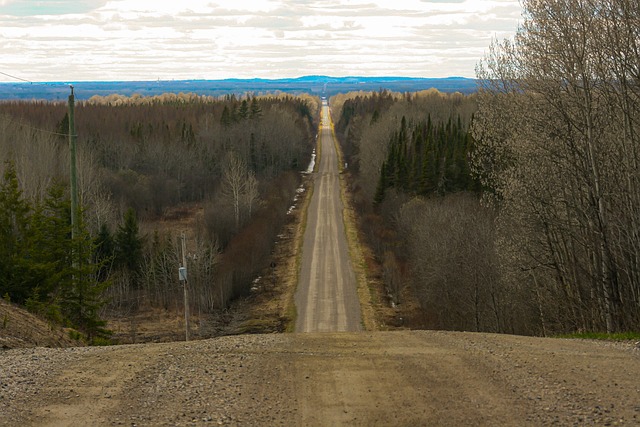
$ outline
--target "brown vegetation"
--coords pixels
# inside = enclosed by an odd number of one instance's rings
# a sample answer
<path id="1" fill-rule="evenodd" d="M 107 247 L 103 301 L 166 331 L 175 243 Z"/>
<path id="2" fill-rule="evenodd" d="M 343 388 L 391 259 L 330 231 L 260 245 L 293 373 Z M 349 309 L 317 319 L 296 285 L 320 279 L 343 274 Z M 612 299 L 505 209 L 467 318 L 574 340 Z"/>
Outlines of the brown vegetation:
<path id="1" fill-rule="evenodd" d="M 182 265 L 181 234 L 187 236 L 187 262 L 192 309 L 200 313 L 226 308 L 232 299 L 248 293 L 252 281 L 269 262 L 276 236 L 286 220 L 286 214 L 301 180 L 300 171 L 304 170 L 310 158 L 317 126 L 319 100 L 310 97 L 272 96 L 238 98 L 234 96 L 217 99 L 187 94 L 153 97 L 96 97 L 76 105 L 75 119 L 78 143 L 80 198 L 87 227 L 97 245 L 96 260 L 100 265 L 97 278 L 110 285 L 105 296 L 109 302 L 102 314 L 133 313 L 140 307 L 174 309 L 182 303 L 182 289 L 177 279 L 178 266 Z M 15 165 L 20 191 L 29 200 L 43 200 L 52 182 L 67 182 L 68 169 L 67 150 L 68 121 L 65 103 L 23 102 L 0 102 L 0 146 L 4 159 Z M 190 213 L 180 211 L 197 206 L 196 220 L 189 222 L 167 221 Z"/>
<path id="2" fill-rule="evenodd" d="M 495 44 L 479 67 L 481 90 L 475 96 L 443 95 L 433 91 L 420 94 L 362 93 L 332 98 L 336 126 L 352 175 L 351 188 L 360 216 L 360 224 L 374 255 L 391 303 L 402 305 L 402 289 L 409 283 L 423 310 L 422 324 L 427 327 L 546 335 L 578 331 L 624 332 L 637 330 L 640 325 L 640 242 L 639 223 L 640 153 L 637 149 L 640 126 L 638 119 L 638 8 L 627 0 L 538 2 L 533 0 L 523 2 L 526 18 L 515 39 Z"/>
<path id="3" fill-rule="evenodd" d="M 0 299 L 0 350 L 16 348 L 41 347 L 61 347 L 80 346 L 84 344 L 82 341 L 73 338 L 75 331 L 47 322 L 39 317 L 14 304 L 12 304 Z"/>
<path id="4" fill-rule="evenodd" d="M 478 97 L 480 107 L 472 128 L 479 146 L 474 159 L 476 169 L 491 192 L 490 200 L 499 208 L 497 236 L 499 254 L 505 277 L 524 288 L 538 307 L 538 320 L 541 332 L 583 330 L 613 332 L 637 330 L 640 326 L 640 272 L 638 255 L 640 247 L 640 185 L 638 139 L 639 132 L 638 109 L 640 94 L 638 90 L 639 28 L 640 11 L 636 3 L 625 0 L 589 1 L 564 0 L 556 2 L 525 1 L 526 20 L 514 40 L 495 44 L 481 65 L 479 74 L 485 83 Z"/>

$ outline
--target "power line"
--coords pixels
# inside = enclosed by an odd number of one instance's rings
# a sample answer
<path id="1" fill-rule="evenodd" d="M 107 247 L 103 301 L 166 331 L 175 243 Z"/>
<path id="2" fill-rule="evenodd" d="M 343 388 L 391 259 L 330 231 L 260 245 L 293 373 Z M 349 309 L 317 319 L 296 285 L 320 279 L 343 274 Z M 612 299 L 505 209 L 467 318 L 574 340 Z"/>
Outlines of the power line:
<path id="1" fill-rule="evenodd" d="M 0 71 L 0 75 L 1 74 L 8 77 L 25 82 L 32 84 L 33 84 L 33 82 L 29 80 L 18 77 L 4 72 Z"/>
<path id="2" fill-rule="evenodd" d="M 1 71 L 0 70 L 0 75 L 3 75 L 20 81 L 28 83 L 32 85 L 43 86 L 50 86 L 54 87 L 63 86 L 69 85 L 67 83 L 59 82 L 34 82 L 30 80 L 11 74 Z"/>
<path id="3" fill-rule="evenodd" d="M 36 131 L 53 135 L 62 136 L 68 137 L 70 135 L 67 133 L 63 133 L 55 132 L 39 128 L 37 128 L 31 125 L 24 122 L 18 121 L 11 117 L 8 117 L 10 123 L 13 123 L 27 128 Z"/>
<path id="4" fill-rule="evenodd" d="M 59 136 L 69 137 L 69 133 L 63 133 L 55 132 L 35 127 L 26 123 L 18 121 L 11 117 L 8 117 L 10 122 L 27 128 L 36 131 L 48 134 Z M 14 79 L 32 84 L 35 84 L 32 81 L 19 77 L 0 71 L 0 74 Z M 45 82 L 40 84 L 47 85 Z M 72 90 L 73 92 L 73 86 L 71 86 Z"/>

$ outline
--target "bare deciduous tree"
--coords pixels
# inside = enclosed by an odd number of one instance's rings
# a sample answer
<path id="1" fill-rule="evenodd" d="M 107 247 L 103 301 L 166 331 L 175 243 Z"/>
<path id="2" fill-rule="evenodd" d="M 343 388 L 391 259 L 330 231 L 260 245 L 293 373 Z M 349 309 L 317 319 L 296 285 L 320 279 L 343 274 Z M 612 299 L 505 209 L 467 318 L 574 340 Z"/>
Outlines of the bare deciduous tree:
<path id="1" fill-rule="evenodd" d="M 474 135 L 478 143 L 475 159 L 475 169 L 493 191 L 500 206 L 499 251 L 514 280 L 528 284 L 545 304 L 541 306 L 541 318 L 558 330 L 603 330 L 610 332 L 637 328 L 640 323 L 640 272 L 638 268 L 640 189 L 637 140 L 640 124 L 637 119 L 640 106 L 637 87 L 639 54 L 638 43 L 640 11 L 636 3 L 625 0 L 528 0 L 523 2 L 526 19 L 514 40 L 495 44 L 477 70 L 484 86 L 479 95 L 479 110 L 474 123 Z"/>
<path id="2" fill-rule="evenodd" d="M 248 173 L 246 163 L 233 152 L 230 152 L 227 158 L 222 177 L 223 181 L 223 192 L 229 198 L 234 210 L 235 226 L 236 230 L 238 230 L 240 226 L 240 213 L 242 201 L 242 197 L 244 196 L 247 182 L 247 175 Z"/>

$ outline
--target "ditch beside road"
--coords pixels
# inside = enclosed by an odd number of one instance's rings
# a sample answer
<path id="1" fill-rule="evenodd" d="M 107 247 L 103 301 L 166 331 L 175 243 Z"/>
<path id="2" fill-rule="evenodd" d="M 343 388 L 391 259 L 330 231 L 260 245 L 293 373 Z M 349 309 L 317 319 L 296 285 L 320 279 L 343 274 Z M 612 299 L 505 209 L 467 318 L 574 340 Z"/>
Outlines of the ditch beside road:
<path id="1" fill-rule="evenodd" d="M 361 320 L 355 273 L 351 261 L 345 231 L 337 153 L 331 123 L 328 106 L 324 103 L 322 111 L 322 120 L 319 135 L 319 164 L 314 175 L 313 194 L 307 210 L 305 232 L 303 241 L 301 266 L 295 300 L 297 312 L 295 332 L 321 332 L 354 331 L 360 330 Z"/>

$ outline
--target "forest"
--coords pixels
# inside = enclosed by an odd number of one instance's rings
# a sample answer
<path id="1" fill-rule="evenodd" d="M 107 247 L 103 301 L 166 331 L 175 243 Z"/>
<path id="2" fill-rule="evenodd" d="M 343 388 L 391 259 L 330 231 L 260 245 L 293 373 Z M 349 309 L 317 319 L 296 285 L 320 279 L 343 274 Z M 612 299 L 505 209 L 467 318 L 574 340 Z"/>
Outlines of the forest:
<path id="1" fill-rule="evenodd" d="M 270 252 L 293 199 L 314 148 L 319 116 L 319 99 L 308 96 L 228 96 L 216 98 L 187 94 L 167 94 L 153 97 L 109 95 L 75 103 L 74 119 L 78 148 L 77 156 L 79 208 L 78 233 L 71 233 L 69 181 L 69 117 L 67 103 L 10 101 L 0 103 L 0 152 L 2 156 L 0 194 L 0 239 L 5 243 L 0 250 L 0 294 L 6 299 L 22 304 L 52 320 L 77 329 L 93 342 L 107 337 L 103 319 L 105 312 L 129 311 L 144 307 L 172 308 L 182 301 L 182 289 L 178 281 L 178 266 L 182 264 L 181 233 L 188 233 L 188 273 L 192 307 L 203 313 L 226 307 L 233 298 L 247 293 L 256 274 L 268 265 Z M 164 220 L 192 220 L 181 229 L 162 226 Z"/>
<path id="2" fill-rule="evenodd" d="M 400 95 L 387 92 L 342 94 L 331 99 L 336 129 L 352 174 L 350 185 L 361 219 L 362 232 L 373 249 L 386 288 L 394 303 L 401 304 L 404 295 L 418 300 L 422 309 L 421 326 L 429 328 L 545 335 L 580 332 L 629 333 L 640 329 L 640 152 L 638 148 L 640 98 L 638 65 L 640 61 L 640 10 L 635 3 L 624 0 L 539 2 L 523 1 L 524 21 L 515 38 L 496 42 L 478 65 L 479 92 L 468 96 L 430 92 Z"/>
<path id="3" fill-rule="evenodd" d="M 336 133 L 342 144 L 350 173 L 350 188 L 360 219 L 361 230 L 379 265 L 381 278 L 393 305 L 400 307 L 410 300 L 417 299 L 423 316 L 411 320 L 411 327 L 534 334 L 536 330 L 522 316 L 522 306 L 513 306 L 511 300 L 526 299 L 526 295 L 519 295 L 499 280 L 497 258 L 494 241 L 496 210 L 481 203 L 482 183 L 471 171 L 471 155 L 475 145 L 469 128 L 478 107 L 476 95 L 446 94 L 432 90 L 410 94 L 400 94 L 384 91 L 373 93 L 354 93 L 332 99 Z"/>
<path id="4" fill-rule="evenodd" d="M 358 215 L 360 232 L 371 252 L 392 307 L 417 301 L 420 311 L 407 324 L 411 327 L 549 336 L 578 332 L 638 332 L 640 322 L 640 8 L 629 0 L 565 0 L 554 2 L 523 0 L 523 23 L 514 38 L 495 42 L 477 66 L 478 92 L 469 94 L 428 91 L 399 93 L 388 91 L 338 93 L 330 99 L 335 131 L 343 151 L 349 192 Z M 144 307 L 174 308 L 182 299 L 176 268 L 181 264 L 181 230 L 161 225 L 167 221 L 192 221 L 188 227 L 188 265 L 193 307 L 205 313 L 224 308 L 236 297 L 247 293 L 256 274 L 268 265 L 269 255 L 313 151 L 318 128 L 320 99 L 307 95 L 226 96 L 219 98 L 184 93 L 153 96 L 98 96 L 76 103 L 75 129 L 78 136 L 79 223 L 74 233 L 70 226 L 68 138 L 69 118 L 65 101 L 0 102 L 0 295 L 54 320 L 77 329 L 94 341 L 108 336 L 102 317 L 105 311 L 129 311 Z"/>

